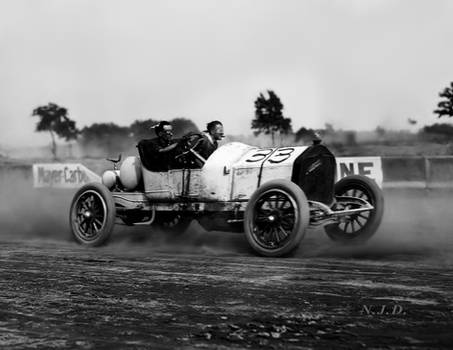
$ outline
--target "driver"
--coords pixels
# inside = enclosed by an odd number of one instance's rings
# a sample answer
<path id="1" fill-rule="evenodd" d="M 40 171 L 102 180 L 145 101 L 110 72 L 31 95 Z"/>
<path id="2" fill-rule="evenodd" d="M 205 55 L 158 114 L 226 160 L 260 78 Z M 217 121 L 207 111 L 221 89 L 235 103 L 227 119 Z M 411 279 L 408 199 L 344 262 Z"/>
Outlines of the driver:
<path id="1" fill-rule="evenodd" d="M 143 160 L 145 167 L 152 171 L 168 171 L 174 158 L 174 152 L 172 152 L 178 144 L 173 138 L 173 130 L 171 124 L 167 121 L 162 121 L 152 127 L 158 137 L 152 139 L 142 140 L 139 142 L 138 147 L 142 149 L 145 156 Z"/>

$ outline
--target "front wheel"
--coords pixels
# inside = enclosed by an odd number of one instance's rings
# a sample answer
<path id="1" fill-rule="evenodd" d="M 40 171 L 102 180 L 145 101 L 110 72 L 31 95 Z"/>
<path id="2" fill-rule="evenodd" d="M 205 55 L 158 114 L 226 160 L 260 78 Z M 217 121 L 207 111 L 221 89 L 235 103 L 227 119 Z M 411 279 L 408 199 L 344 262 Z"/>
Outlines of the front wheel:
<path id="1" fill-rule="evenodd" d="M 259 254 L 264 256 L 275 257 L 281 256 L 290 252 L 298 246 L 305 233 L 309 220 L 309 206 L 304 192 L 295 184 L 286 180 L 274 180 L 266 183 L 257 189 L 251 197 L 247 206 L 244 217 L 244 229 L 247 240 L 253 249 Z"/>
<path id="2" fill-rule="evenodd" d="M 352 175 L 342 179 L 335 184 L 335 197 L 341 197 L 340 201 L 337 198 L 337 205 L 343 207 L 340 209 L 355 209 L 360 206 L 352 201 L 348 202 L 348 197 L 363 199 L 374 207 L 372 210 L 350 215 L 342 219 L 339 223 L 331 224 L 325 226 L 325 233 L 333 240 L 342 243 L 363 243 L 372 237 L 377 230 L 381 222 L 384 209 L 384 200 L 382 192 L 375 181 L 367 177 L 358 175 Z"/>
<path id="3" fill-rule="evenodd" d="M 114 227 L 116 212 L 114 201 L 111 193 L 105 185 L 98 183 L 91 183 L 80 188 L 76 193 L 72 202 L 69 216 L 71 232 L 74 238 L 78 243 L 91 246 L 98 246 L 104 243 L 110 236 Z"/>

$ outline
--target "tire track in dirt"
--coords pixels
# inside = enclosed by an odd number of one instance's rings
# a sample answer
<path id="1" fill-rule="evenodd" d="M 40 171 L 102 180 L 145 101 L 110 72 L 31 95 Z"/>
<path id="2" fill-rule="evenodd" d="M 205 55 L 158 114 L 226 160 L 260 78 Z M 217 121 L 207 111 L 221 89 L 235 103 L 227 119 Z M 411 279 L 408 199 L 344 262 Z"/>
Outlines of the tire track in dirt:
<path id="1" fill-rule="evenodd" d="M 453 279 L 452 270 L 439 269 L 440 276 L 434 267 L 368 264 L 364 261 L 319 258 L 307 259 L 268 259 L 253 257 L 196 255 L 156 253 L 147 258 L 132 258 L 127 255 L 64 245 L 57 250 L 54 244 L 3 243 L 0 259 L 0 310 L 1 346 L 13 348 L 30 348 L 41 344 L 55 348 L 71 347 L 92 348 L 112 347 L 131 348 L 141 347 L 164 348 L 204 346 L 273 346 L 280 349 L 288 345 L 345 348 L 366 346 L 415 347 L 447 347 L 451 338 L 448 332 L 453 324 L 451 311 Z M 387 314 L 378 314 L 384 305 Z M 390 314 L 395 307 L 401 314 Z M 375 315 L 367 314 L 367 309 L 372 309 Z"/>

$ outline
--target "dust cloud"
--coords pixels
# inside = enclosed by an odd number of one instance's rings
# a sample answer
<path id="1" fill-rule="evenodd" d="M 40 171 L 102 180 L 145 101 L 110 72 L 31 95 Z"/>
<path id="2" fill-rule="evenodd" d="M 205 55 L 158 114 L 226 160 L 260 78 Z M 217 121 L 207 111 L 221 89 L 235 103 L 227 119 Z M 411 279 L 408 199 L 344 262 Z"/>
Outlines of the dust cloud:
<path id="1" fill-rule="evenodd" d="M 365 244 L 358 246 L 341 246 L 329 241 L 325 234 L 320 230 L 309 232 L 307 239 L 303 241 L 296 255 L 307 257 L 317 257 L 358 259 L 395 262 L 407 263 L 408 262 L 433 263 L 437 265 L 453 265 L 453 231 L 451 227 L 451 221 L 453 217 L 453 207 L 451 206 L 453 194 L 453 190 L 437 189 L 433 190 L 419 189 L 396 189 L 388 190 L 384 190 L 385 206 L 382 224 L 374 236 Z"/>
<path id="2" fill-rule="evenodd" d="M 330 258 L 375 260 L 381 263 L 394 261 L 403 263 L 411 261 L 433 263 L 437 265 L 453 265 L 453 235 L 451 225 L 453 214 L 452 200 L 453 190 L 385 190 L 385 209 L 383 221 L 379 230 L 369 242 L 360 246 L 340 246 L 329 240 L 322 229 L 308 230 L 298 249 L 289 258 L 307 259 L 312 258 Z M 41 242 L 50 241 L 59 244 L 77 244 L 71 240 L 69 225 L 69 210 L 74 190 L 33 189 L 31 175 L 21 170 L 13 170 L 0 176 L 0 241 L 15 240 Z M 224 232 L 207 232 L 194 220 L 187 230 L 178 234 L 171 234 L 145 226 L 131 227 L 116 224 L 112 237 L 107 245 L 99 248 L 102 252 L 138 257 L 150 256 L 154 252 L 181 254 L 190 254 L 254 256 L 243 234 Z"/>
<path id="3" fill-rule="evenodd" d="M 0 239 L 28 239 L 32 240 L 41 239 L 54 239 L 59 240 L 64 239 L 63 235 L 68 232 L 67 221 L 70 203 L 68 199 L 73 192 L 64 190 L 61 192 L 54 190 L 46 190 L 34 189 L 31 174 L 31 168 L 7 169 L 3 168 L 0 180 L 1 195 L 0 196 Z"/>
<path id="4" fill-rule="evenodd" d="M 72 239 L 69 226 L 69 213 L 71 202 L 76 190 L 58 189 L 34 189 L 31 174 L 31 168 L 6 169 L 4 167 L 0 173 L 0 241 L 6 241 L 17 240 L 27 242 L 49 242 L 59 244 L 71 244 L 78 245 Z M 131 227 L 124 225 L 119 221 L 115 227 L 112 236 L 105 246 L 97 248 L 104 252 L 118 253 L 131 256 L 145 256 L 155 252 L 210 254 L 246 254 L 251 253 L 243 235 L 224 232 L 205 232 L 195 220 L 186 231 L 175 234 L 171 234 L 148 226 L 137 226 Z"/>

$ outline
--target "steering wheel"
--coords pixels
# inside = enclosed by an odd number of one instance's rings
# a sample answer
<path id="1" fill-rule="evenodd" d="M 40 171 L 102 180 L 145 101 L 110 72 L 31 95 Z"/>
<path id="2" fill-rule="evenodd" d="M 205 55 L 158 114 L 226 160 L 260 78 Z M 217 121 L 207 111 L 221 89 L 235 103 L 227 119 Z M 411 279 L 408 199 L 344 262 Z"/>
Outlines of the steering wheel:
<path id="1" fill-rule="evenodd" d="M 197 167 L 202 167 L 206 161 L 196 150 L 200 146 L 203 139 L 203 134 L 191 132 L 183 136 L 178 143 L 178 147 L 179 151 L 175 158 L 179 161 L 186 165 L 191 165 Z"/>
<path id="2" fill-rule="evenodd" d="M 202 134 L 198 133 L 191 132 L 183 136 L 179 142 L 179 144 L 185 153 L 190 152 L 190 150 L 194 150 L 199 146 L 201 142 L 203 137 Z"/>

